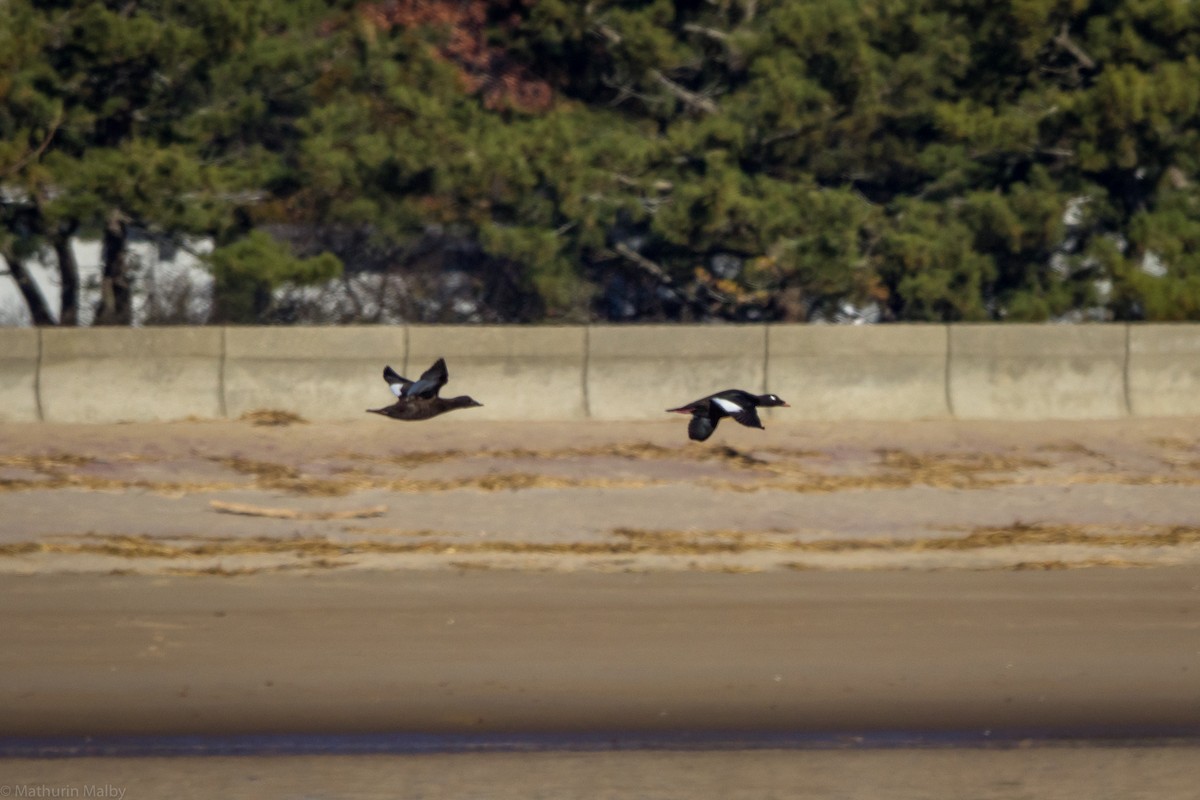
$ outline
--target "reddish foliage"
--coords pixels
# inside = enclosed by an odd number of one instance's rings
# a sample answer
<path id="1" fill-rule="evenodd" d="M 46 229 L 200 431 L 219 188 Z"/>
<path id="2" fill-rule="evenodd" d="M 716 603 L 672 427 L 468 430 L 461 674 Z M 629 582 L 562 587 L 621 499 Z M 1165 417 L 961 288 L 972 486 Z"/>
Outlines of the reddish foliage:
<path id="1" fill-rule="evenodd" d="M 449 33 L 448 39 L 439 49 L 440 55 L 457 66 L 468 91 L 480 94 L 486 108 L 496 110 L 510 107 L 530 114 L 548 110 L 553 102 L 553 91 L 547 83 L 531 75 L 525 67 L 514 62 L 503 49 L 487 43 L 488 11 L 502 5 L 481 0 L 381 0 L 359 5 L 359 12 L 369 22 L 382 30 L 427 26 L 443 26 Z M 520 17 L 514 12 L 505 23 L 514 26 L 520 24 Z"/>

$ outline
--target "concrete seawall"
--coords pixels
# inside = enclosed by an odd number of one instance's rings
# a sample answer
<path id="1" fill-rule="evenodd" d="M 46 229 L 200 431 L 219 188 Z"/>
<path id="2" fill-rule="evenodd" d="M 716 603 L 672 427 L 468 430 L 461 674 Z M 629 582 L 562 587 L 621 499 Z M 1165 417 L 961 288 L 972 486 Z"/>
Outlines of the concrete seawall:
<path id="1" fill-rule="evenodd" d="M 949 327 L 948 394 L 953 415 L 961 418 L 1023 420 L 1054 419 L 1109 419 L 1129 415 L 1126 393 L 1127 326 L 1116 325 L 1051 326 L 1026 324 L 1002 325 L 958 325 Z"/>
<path id="2" fill-rule="evenodd" d="M 210 418 L 224 416 L 220 376 L 224 330 L 219 328 L 164 327 L 160 328 L 98 328 L 44 329 L 40 331 L 41 347 L 38 382 L 38 401 L 44 421 L 80 423 L 171 420 L 189 417 Z"/>
<path id="3" fill-rule="evenodd" d="M 351 419 L 360 417 L 367 408 L 377 408 L 390 404 L 394 399 L 382 377 L 383 367 L 389 364 L 399 370 L 403 369 L 407 342 L 407 329 L 397 326 L 361 326 L 357 327 L 232 327 L 225 329 L 225 353 L 223 367 L 223 390 L 227 415 L 235 419 L 248 412 L 265 409 L 289 411 L 308 419 Z"/>
<path id="4" fill-rule="evenodd" d="M 1200 325 L 1154 325 L 1130 326 L 1128 348 L 1128 379 L 1130 414 L 1136 416 L 1167 416 L 1200 415 Z"/>
<path id="5" fill-rule="evenodd" d="M 944 418 L 950 416 L 946 389 L 947 327 L 939 325 L 885 326 L 851 326 L 779 325 L 768 327 L 767 371 L 769 388 L 788 402 L 794 410 L 776 413 L 819 419 L 897 419 Z"/>
<path id="6" fill-rule="evenodd" d="M 711 326 L 629 325 L 589 328 L 586 380 L 589 416 L 600 419 L 659 419 L 667 407 L 676 407 L 722 389 L 739 388 L 756 393 L 766 392 L 766 326 Z"/>
<path id="7" fill-rule="evenodd" d="M 766 325 L 219 327 L 0 329 L 0 422 L 42 421 L 80 423 L 236 417 L 257 409 L 287 410 L 313 420 L 353 419 L 392 400 L 379 375 L 386 363 L 414 379 L 440 356 L 447 359 L 451 377 L 446 395 L 470 394 L 485 405 L 470 412 L 479 419 L 661 419 L 665 409 L 727 387 L 778 393 L 793 406 L 775 418 L 835 420 L 947 418 L 1018 420 L 1200 415 L 1200 324 L 1034 325 L 896 325 L 857 327 L 774 324 Z"/>
<path id="8" fill-rule="evenodd" d="M 37 421 L 40 417 L 38 402 L 38 368 L 40 344 L 40 331 L 35 329 L 0 329 L 0 422 L 20 422 Z"/>
<path id="9" fill-rule="evenodd" d="M 440 357 L 446 358 L 450 380 L 441 395 L 448 397 L 468 395 L 483 403 L 483 407 L 469 409 L 473 418 L 514 420 L 529 419 L 575 419 L 586 417 L 584 371 L 587 328 L 582 327 L 536 326 L 414 326 L 409 329 L 409 347 L 404 376 L 414 380 Z"/>

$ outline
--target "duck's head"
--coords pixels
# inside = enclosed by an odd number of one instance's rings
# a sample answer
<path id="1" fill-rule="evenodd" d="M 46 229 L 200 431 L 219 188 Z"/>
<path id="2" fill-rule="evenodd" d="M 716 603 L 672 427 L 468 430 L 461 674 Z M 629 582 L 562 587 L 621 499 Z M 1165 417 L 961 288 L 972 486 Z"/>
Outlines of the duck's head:
<path id="1" fill-rule="evenodd" d="M 459 408 L 482 407 L 483 404 L 468 396 L 460 396 L 447 399 L 448 408 Z"/>
<path id="2" fill-rule="evenodd" d="M 790 407 L 790 405 L 777 395 L 773 394 L 758 395 L 758 405 L 765 407 Z"/>

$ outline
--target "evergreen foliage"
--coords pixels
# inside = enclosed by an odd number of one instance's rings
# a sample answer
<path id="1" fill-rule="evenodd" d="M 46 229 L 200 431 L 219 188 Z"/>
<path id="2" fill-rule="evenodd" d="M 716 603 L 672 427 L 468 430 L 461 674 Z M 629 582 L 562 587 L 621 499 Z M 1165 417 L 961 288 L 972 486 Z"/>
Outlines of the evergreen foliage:
<path id="1" fill-rule="evenodd" d="M 270 315 L 273 289 L 288 283 L 309 284 L 331 279 L 342 272 L 342 263 L 329 252 L 309 258 L 296 258 L 287 246 L 279 242 L 263 231 L 255 230 L 232 244 L 216 249 L 205 257 L 214 275 L 219 303 L 216 316 L 217 321 L 248 324 L 261 321 Z"/>
<path id="2" fill-rule="evenodd" d="M 1200 12 L 1187 0 L 652 0 L 499 0 L 189 0 L 9 2 L 0 4 L 0 249 L 20 283 L 23 262 L 74 235 L 104 235 L 106 292 L 98 320 L 127 322 L 129 285 L 121 262 L 130 229 L 167 240 L 206 234 L 220 245 L 211 258 L 222 320 L 270 320 L 272 289 L 367 269 L 407 280 L 420 273 L 431 297 L 448 271 L 467 275 L 487 319 L 835 319 L 848 304 L 890 320 L 1200 319 Z M 36 322 L 50 322 L 35 293 L 25 292 Z"/>

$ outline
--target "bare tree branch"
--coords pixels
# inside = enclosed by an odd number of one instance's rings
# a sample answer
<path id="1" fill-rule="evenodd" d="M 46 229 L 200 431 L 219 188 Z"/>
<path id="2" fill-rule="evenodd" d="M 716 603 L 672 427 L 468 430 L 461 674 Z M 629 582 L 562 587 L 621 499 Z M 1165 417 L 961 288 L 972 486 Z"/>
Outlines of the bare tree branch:
<path id="1" fill-rule="evenodd" d="M 760 140 L 760 146 L 765 147 L 790 139 L 796 138 L 804 134 L 804 130 L 798 128 L 794 128 L 772 134 Z"/>
<path id="2" fill-rule="evenodd" d="M 683 29 L 688 32 L 703 35 L 726 44 L 731 36 L 727 32 L 693 23 L 687 23 L 683 25 Z"/>
<path id="3" fill-rule="evenodd" d="M 597 22 L 593 25 L 597 31 L 612 44 L 620 44 L 623 40 L 620 34 L 612 28 L 604 23 Z"/>
<path id="4" fill-rule="evenodd" d="M 657 68 L 649 70 L 649 76 L 687 106 L 692 109 L 711 114 L 718 111 L 716 104 L 708 97 L 691 91 L 673 81 Z M 619 32 L 602 22 L 594 22 L 594 29 L 612 44 L 619 45 L 623 40 Z M 622 86 L 621 91 L 627 95 L 633 95 L 632 91 Z"/>
<path id="5" fill-rule="evenodd" d="M 1069 34 L 1068 25 L 1064 22 L 1061 27 L 1059 33 L 1054 37 L 1053 42 L 1074 57 L 1083 68 L 1090 70 L 1095 69 L 1096 63 L 1082 48 L 1070 38 Z"/>
<path id="6" fill-rule="evenodd" d="M 690 108 L 709 114 L 717 113 L 718 109 L 715 103 L 709 97 L 693 92 L 674 82 L 657 69 L 652 69 L 649 73 L 650 77 L 659 83 L 673 95 Z"/>
<path id="7" fill-rule="evenodd" d="M 14 163 L 6 170 L 0 173 L 0 179 L 4 178 L 17 172 L 28 164 L 39 159 L 49 146 L 62 122 L 62 111 L 60 110 L 56 115 L 42 141 L 38 147 Z"/>
<path id="8" fill-rule="evenodd" d="M 673 284 L 673 281 L 661 266 L 638 253 L 626 244 L 622 242 L 615 245 L 613 249 L 625 259 L 657 279 L 661 283 L 667 285 Z"/>

